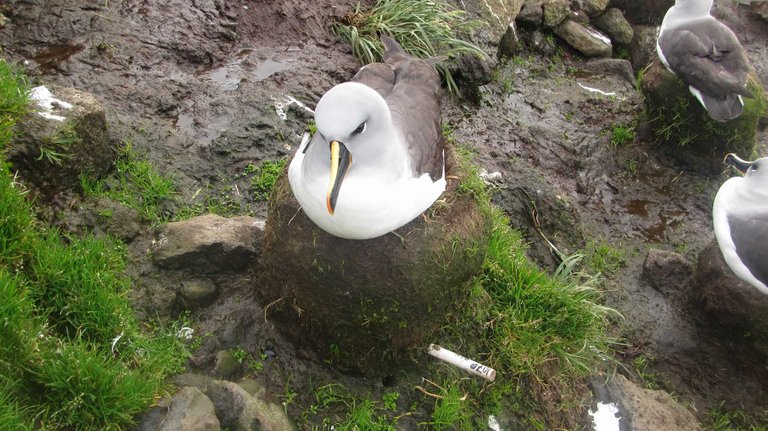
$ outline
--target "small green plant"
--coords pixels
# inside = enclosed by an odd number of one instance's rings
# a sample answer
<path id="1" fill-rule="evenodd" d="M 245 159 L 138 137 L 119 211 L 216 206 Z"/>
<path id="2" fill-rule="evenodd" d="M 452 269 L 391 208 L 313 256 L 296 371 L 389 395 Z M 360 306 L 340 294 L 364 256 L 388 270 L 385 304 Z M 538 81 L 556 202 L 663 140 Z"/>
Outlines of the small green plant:
<path id="1" fill-rule="evenodd" d="M 718 407 L 712 409 L 707 412 L 707 420 L 706 429 L 709 431 L 768 431 L 768 418 L 762 418 L 750 417 L 740 410 L 728 410 L 723 407 L 723 402 Z"/>
<path id="2" fill-rule="evenodd" d="M 17 70 L 17 66 L 0 59 L 0 151 L 1 153 L 10 141 L 12 134 L 14 124 L 27 110 L 29 85 L 25 76 Z"/>
<path id="3" fill-rule="evenodd" d="M 482 24 L 478 21 L 464 21 L 462 11 L 453 9 L 446 3 L 440 0 L 378 0 L 371 10 L 361 10 L 360 5 L 354 11 L 333 26 L 334 34 L 351 44 L 353 54 L 365 64 L 381 60 L 384 49 L 379 39 L 381 34 L 389 35 L 399 42 L 406 52 L 421 58 L 430 58 L 444 56 L 449 58 L 463 54 L 484 56 L 483 50 L 473 44 L 457 37 L 457 35 L 469 33 Z M 458 94 L 458 87 L 445 64 L 437 64 L 436 68 L 452 94 Z"/>
<path id="4" fill-rule="evenodd" d="M 436 400 L 432 414 L 431 420 L 428 424 L 436 431 L 440 431 L 446 429 L 453 429 L 456 425 L 460 429 L 471 429 L 470 420 L 471 412 L 469 404 L 466 400 L 466 395 L 461 392 L 458 385 L 452 384 L 439 395 L 442 397 Z"/>
<path id="5" fill-rule="evenodd" d="M 246 359 L 250 357 L 250 356 L 246 350 L 240 346 L 237 347 L 237 348 L 231 351 L 232 357 L 240 364 L 242 364 Z"/>
<path id="6" fill-rule="evenodd" d="M 387 410 L 393 411 L 393 412 L 397 410 L 397 401 L 401 395 L 396 392 L 390 392 L 385 394 L 382 398 L 383 407 Z"/>
<path id="7" fill-rule="evenodd" d="M 616 272 L 625 265 L 627 257 L 626 252 L 602 240 L 591 239 L 586 244 L 583 254 L 585 255 L 583 262 L 585 266 L 590 272 L 600 274 Z"/>
<path id="8" fill-rule="evenodd" d="M 133 150 L 131 142 L 127 141 L 121 149 L 120 155 L 115 163 L 115 171 L 113 175 L 103 180 L 95 180 L 85 176 L 80 177 L 81 188 L 86 195 L 102 196 L 112 199 L 138 211 L 145 220 L 157 223 L 167 221 L 172 218 L 172 214 L 168 213 L 164 205 L 176 201 L 178 197 L 178 192 L 172 178 L 161 174 L 157 170 L 149 161 L 140 159 L 137 153 Z"/>
<path id="9" fill-rule="evenodd" d="M 279 176 L 282 172 L 285 166 L 286 161 L 282 159 L 275 161 L 264 161 L 258 167 L 252 164 L 247 165 L 245 171 L 246 175 L 253 175 L 251 182 L 251 189 L 256 200 L 264 200 L 268 198 Z"/>
<path id="10" fill-rule="evenodd" d="M 611 147 L 616 148 L 627 145 L 633 142 L 635 135 L 634 125 L 630 124 L 624 125 L 615 125 L 611 128 L 610 137 L 610 141 Z"/>
<path id="11" fill-rule="evenodd" d="M 639 377 L 647 389 L 657 390 L 661 388 L 659 384 L 661 380 L 659 375 L 652 369 L 651 365 L 652 359 L 646 356 L 642 356 L 633 357 L 632 364 Z"/>

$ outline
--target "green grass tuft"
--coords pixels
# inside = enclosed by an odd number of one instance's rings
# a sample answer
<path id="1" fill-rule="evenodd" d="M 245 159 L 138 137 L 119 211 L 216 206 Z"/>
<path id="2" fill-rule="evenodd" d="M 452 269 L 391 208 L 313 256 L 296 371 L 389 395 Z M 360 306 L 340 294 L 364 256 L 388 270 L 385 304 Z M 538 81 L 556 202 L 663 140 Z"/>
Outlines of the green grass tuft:
<path id="1" fill-rule="evenodd" d="M 164 206 L 168 203 L 176 202 L 178 198 L 178 193 L 172 178 L 159 173 L 149 161 L 140 159 L 137 153 L 133 149 L 129 141 L 121 150 L 120 156 L 115 162 L 115 174 L 104 180 L 81 177 L 81 187 L 86 195 L 107 197 L 123 204 L 138 211 L 144 220 L 156 223 L 168 221 L 173 217 Z"/>
<path id="2" fill-rule="evenodd" d="M 285 167 L 286 161 L 283 159 L 275 161 L 263 161 L 258 167 L 250 163 L 246 168 L 246 174 L 253 174 L 251 181 L 251 189 L 256 200 L 266 200 L 269 196 L 277 180 Z"/>
<path id="3" fill-rule="evenodd" d="M 406 52 L 417 57 L 426 58 L 444 56 L 450 58 L 464 54 L 484 56 L 483 50 L 457 36 L 467 34 L 482 24 L 478 21 L 464 21 L 463 11 L 453 9 L 444 1 L 418 0 L 380 0 L 369 10 L 361 10 L 359 3 L 356 10 L 334 25 L 333 30 L 336 35 L 351 44 L 354 55 L 365 64 L 380 61 L 384 52 L 384 48 L 379 39 L 381 34 L 389 35 L 399 42 Z M 458 94 L 458 87 L 445 64 L 440 63 L 435 66 L 452 94 Z"/>
<path id="4" fill-rule="evenodd" d="M 26 77 L 17 70 L 15 65 L 8 63 L 4 60 L 0 60 L 0 152 L 2 152 L 9 142 L 12 135 L 13 126 L 18 118 L 20 118 L 27 110 L 29 85 Z"/>

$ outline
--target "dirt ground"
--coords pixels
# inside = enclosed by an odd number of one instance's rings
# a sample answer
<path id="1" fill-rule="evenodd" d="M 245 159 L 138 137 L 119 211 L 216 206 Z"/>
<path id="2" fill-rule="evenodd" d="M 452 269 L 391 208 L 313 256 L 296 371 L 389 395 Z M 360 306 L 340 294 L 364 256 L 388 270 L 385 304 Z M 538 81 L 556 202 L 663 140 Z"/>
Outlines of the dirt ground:
<path id="1" fill-rule="evenodd" d="M 99 2 L 25 0 L 12 2 L 0 38 L 6 59 L 24 61 L 32 82 L 71 86 L 92 93 L 107 109 L 111 137 L 117 142 L 128 142 L 163 172 L 172 174 L 187 204 L 195 204 L 209 197 L 226 197 L 242 210 L 265 219 L 267 205 L 247 195 L 248 181 L 242 174 L 248 164 L 290 157 L 312 115 L 303 106 L 312 107 L 328 88 L 351 77 L 360 65 L 347 47 L 327 31 L 332 19 L 353 9 L 354 1 L 222 1 L 216 0 L 153 2 L 126 0 Z M 679 252 L 695 265 L 698 253 L 712 241 L 711 202 L 725 176 L 708 177 L 681 169 L 660 154 L 650 132 L 639 122 L 634 143 L 616 148 L 610 144 L 610 129 L 642 120 L 643 103 L 628 63 L 615 60 L 588 61 L 564 47 L 557 60 L 532 52 L 496 66 L 496 80 L 481 88 L 482 100 L 477 106 L 445 98 L 445 120 L 453 127 L 456 140 L 475 150 L 477 163 L 489 172 L 501 172 L 494 199 L 507 210 L 514 206 L 516 188 L 540 185 L 564 208 L 574 231 L 547 230 L 556 246 L 573 253 L 591 238 L 620 250 L 626 258 L 624 267 L 606 276 L 606 302 L 627 317 L 613 329 L 628 340 L 620 359 L 648 358 L 660 384 L 701 417 L 720 404 L 752 414 L 765 414 L 768 403 L 767 359 L 709 332 L 694 308 L 652 288 L 641 276 L 643 262 L 650 247 Z M 280 392 L 291 375 L 339 379 L 380 392 L 384 384 L 341 376 L 307 360 L 313 353 L 287 345 L 265 320 L 249 294 L 251 279 L 234 277 L 229 281 L 238 295 L 223 297 L 200 314 L 203 330 L 217 335 L 205 341 L 192 363 L 205 369 L 218 349 L 240 345 L 255 351 L 278 351 L 267 385 Z M 720 0 L 716 12 L 726 17 L 746 48 L 763 83 L 768 83 L 768 24 L 749 14 L 746 9 Z M 540 236 L 530 235 L 531 255 L 546 268 L 553 263 Z M 559 214 L 540 213 L 546 227 L 560 226 Z M 137 254 L 146 249 L 145 238 L 130 246 Z M 146 265 L 132 270 L 137 277 L 148 277 Z M 765 132 L 761 132 L 761 154 L 765 154 Z M 300 391 L 310 383 L 292 382 Z M 639 380 L 629 365 L 626 372 Z"/>

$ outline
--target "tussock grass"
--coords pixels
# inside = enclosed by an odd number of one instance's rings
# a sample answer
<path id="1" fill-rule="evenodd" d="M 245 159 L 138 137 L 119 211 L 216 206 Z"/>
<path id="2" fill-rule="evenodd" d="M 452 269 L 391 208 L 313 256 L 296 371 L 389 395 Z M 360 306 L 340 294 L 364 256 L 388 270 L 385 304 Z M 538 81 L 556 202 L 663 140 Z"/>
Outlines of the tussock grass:
<path id="1" fill-rule="evenodd" d="M 50 429 L 73 430 L 125 430 L 135 414 L 146 409 L 157 395 L 165 391 L 164 377 L 183 368 L 187 353 L 172 328 L 160 328 L 152 333 L 141 330 L 125 297 L 131 281 L 125 276 L 125 250 L 108 239 L 67 237 L 37 221 L 32 206 L 10 172 L 4 160 L 0 160 L 0 430 Z M 10 69 L 0 60 L 0 86 L 7 82 Z M 14 111 L 0 127 L 10 127 L 24 109 Z M 0 134 L 0 148 L 7 144 L 10 133 L 5 129 Z M 14 78 L 13 82 L 24 83 L 22 79 Z"/>
<path id="2" fill-rule="evenodd" d="M 482 24 L 478 21 L 465 21 L 463 11 L 452 9 L 448 4 L 441 1 L 421 0 L 380 0 L 369 10 L 362 10 L 359 3 L 355 11 L 334 25 L 332 29 L 337 36 L 351 44 L 354 55 L 366 64 L 382 60 L 384 48 L 379 39 L 381 34 L 389 35 L 399 42 L 406 52 L 417 57 L 426 58 L 444 56 L 449 58 L 465 54 L 483 56 L 483 51 L 473 44 L 459 38 L 460 35 L 467 34 Z M 458 94 L 458 88 L 445 64 L 437 64 L 436 67 L 451 94 Z"/>

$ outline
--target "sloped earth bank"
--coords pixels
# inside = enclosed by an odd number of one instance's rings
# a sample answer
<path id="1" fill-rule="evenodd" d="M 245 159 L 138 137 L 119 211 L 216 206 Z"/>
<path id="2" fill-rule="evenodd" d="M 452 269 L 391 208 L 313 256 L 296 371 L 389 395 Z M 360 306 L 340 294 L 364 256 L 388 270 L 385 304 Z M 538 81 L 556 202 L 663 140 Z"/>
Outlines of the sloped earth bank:
<path id="1" fill-rule="evenodd" d="M 446 99 L 445 119 L 455 130 L 455 138 L 475 150 L 477 163 L 494 176 L 494 198 L 510 215 L 515 224 L 528 231 L 532 257 L 548 268 L 556 264 L 540 234 L 531 226 L 531 201 L 535 202 L 542 233 L 565 253 L 576 252 L 590 240 L 620 249 L 627 259 L 624 267 L 606 275 L 607 304 L 620 310 L 627 319 L 616 324 L 615 333 L 628 338 L 618 358 L 629 363 L 636 357 L 650 358 L 659 383 L 703 419 L 707 410 L 720 404 L 755 414 L 763 414 L 768 403 L 768 372 L 765 358 L 706 328 L 699 313 L 672 287 L 656 290 L 641 276 L 648 249 L 655 248 L 680 252 L 695 265 L 698 254 L 713 238 L 710 217 L 712 200 L 724 177 L 707 178 L 682 170 L 658 155 L 651 133 L 640 125 L 634 143 L 616 148 L 610 145 L 612 127 L 641 120 L 642 105 L 629 64 L 618 60 L 586 60 L 565 48 L 556 59 L 532 52 L 495 67 L 494 81 L 480 89 L 482 101 L 476 106 Z M 352 11 L 354 4 L 323 0 L 315 2 L 131 1 L 90 2 L 29 0 L 13 2 L 1 35 L 5 58 L 26 61 L 32 81 L 71 86 L 92 93 L 107 109 L 111 137 L 116 143 L 130 141 L 134 149 L 165 173 L 172 175 L 187 205 L 201 204 L 207 199 L 225 200 L 231 210 L 265 218 L 266 205 L 247 194 L 249 177 L 243 175 L 247 164 L 289 157 L 312 114 L 296 101 L 312 107 L 327 88 L 351 77 L 359 66 L 347 47 L 326 31 L 333 17 Z M 291 386 L 300 398 L 310 396 L 311 381 L 341 380 L 354 390 L 381 392 L 383 383 L 336 375 L 311 360 L 315 354 L 283 342 L 251 295 L 252 276 L 230 275 L 209 276 L 226 294 L 194 314 L 204 341 L 191 361 L 192 368 L 210 372 L 216 351 L 241 347 L 253 354 L 268 353 L 267 364 L 258 378 L 277 396 Z M 145 258 L 154 234 L 147 228 L 130 245 L 139 314 L 147 318 L 175 311 L 173 286 L 196 276 L 185 271 L 157 271 Z M 718 1 L 718 12 L 728 19 L 747 48 L 763 83 L 768 83 L 768 29 L 742 7 Z M 587 425 L 584 407 L 557 421 L 574 428 Z M 55 210 L 68 209 L 71 196 L 56 196 L 50 203 Z M 405 418 L 399 422 L 406 430 L 416 426 L 417 418 Z M 410 394 L 400 399 L 405 408 L 418 394 Z M 620 371 L 641 382 L 631 366 Z M 297 415 L 295 402 L 288 411 Z"/>

